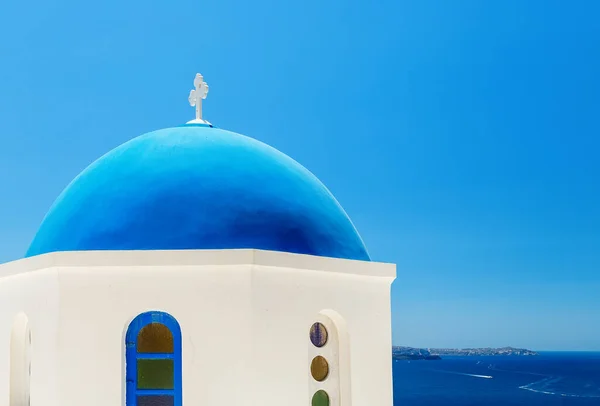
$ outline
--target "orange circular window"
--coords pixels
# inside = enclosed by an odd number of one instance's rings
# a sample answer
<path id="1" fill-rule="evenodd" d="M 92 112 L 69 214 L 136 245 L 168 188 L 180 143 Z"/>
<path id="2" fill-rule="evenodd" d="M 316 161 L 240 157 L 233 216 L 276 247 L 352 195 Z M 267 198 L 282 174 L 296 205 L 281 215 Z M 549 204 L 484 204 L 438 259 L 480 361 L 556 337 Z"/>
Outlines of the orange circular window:
<path id="1" fill-rule="evenodd" d="M 316 356 L 311 363 L 311 374 L 313 378 L 317 381 L 321 382 L 325 380 L 329 374 L 329 366 L 327 361 L 324 357 L 320 356 Z"/>

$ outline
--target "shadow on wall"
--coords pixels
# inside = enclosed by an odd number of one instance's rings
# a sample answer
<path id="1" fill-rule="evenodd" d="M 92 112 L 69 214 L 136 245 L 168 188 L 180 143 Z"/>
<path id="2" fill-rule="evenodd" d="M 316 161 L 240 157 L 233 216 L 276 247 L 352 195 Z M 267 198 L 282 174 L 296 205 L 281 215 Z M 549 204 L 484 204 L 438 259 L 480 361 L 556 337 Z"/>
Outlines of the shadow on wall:
<path id="1" fill-rule="evenodd" d="M 31 332 L 28 318 L 24 313 L 20 313 L 14 318 L 10 344 L 10 406 L 30 406 L 30 401 L 31 360 Z"/>

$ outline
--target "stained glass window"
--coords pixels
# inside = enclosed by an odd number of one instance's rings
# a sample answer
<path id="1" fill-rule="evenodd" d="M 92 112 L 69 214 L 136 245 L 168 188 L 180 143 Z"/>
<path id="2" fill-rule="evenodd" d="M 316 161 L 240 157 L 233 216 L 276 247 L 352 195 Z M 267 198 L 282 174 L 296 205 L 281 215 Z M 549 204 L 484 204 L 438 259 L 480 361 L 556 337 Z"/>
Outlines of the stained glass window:
<path id="1" fill-rule="evenodd" d="M 127 332 L 126 343 L 126 359 L 127 399 L 126 406 L 181 406 L 181 335 L 178 323 L 173 317 L 165 313 L 157 312 L 148 312 L 140 315 L 133 320 Z"/>
<path id="2" fill-rule="evenodd" d="M 174 406 L 174 400 L 173 396 L 157 395 L 159 396 L 137 396 L 137 406 Z"/>
<path id="3" fill-rule="evenodd" d="M 137 359 L 137 389 L 174 389 L 174 366 L 173 359 Z"/>
<path id="4" fill-rule="evenodd" d="M 329 406 L 330 404 L 329 395 L 323 390 L 319 390 L 313 395 L 311 404 L 313 405 L 311 406 Z"/>
<path id="5" fill-rule="evenodd" d="M 316 356 L 311 363 L 311 375 L 315 380 L 320 382 L 325 380 L 329 374 L 329 366 L 327 361 L 324 357 L 320 356 Z"/>
<path id="6" fill-rule="evenodd" d="M 162 324 L 153 322 L 143 327 L 138 334 L 137 339 L 137 353 L 171 353 L 174 351 L 173 340 L 173 336 L 169 328 Z"/>
<path id="7" fill-rule="evenodd" d="M 310 333 L 310 339 L 313 345 L 317 347 L 323 347 L 327 343 L 328 337 L 328 333 L 325 327 L 322 323 L 316 322 L 311 326 Z"/>

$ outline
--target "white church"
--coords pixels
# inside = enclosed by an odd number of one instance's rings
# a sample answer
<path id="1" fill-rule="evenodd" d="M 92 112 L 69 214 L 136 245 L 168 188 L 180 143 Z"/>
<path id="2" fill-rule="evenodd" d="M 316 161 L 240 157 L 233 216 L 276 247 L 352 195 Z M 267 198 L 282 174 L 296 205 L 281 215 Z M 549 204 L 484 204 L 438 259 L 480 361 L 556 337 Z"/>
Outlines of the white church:
<path id="1" fill-rule="evenodd" d="M 392 406 L 392 378 L 390 288 L 396 274 L 395 265 L 372 262 L 361 238 L 345 211 L 324 185 L 307 169 L 277 150 L 254 139 L 218 128 L 202 118 L 202 102 L 209 90 L 201 75 L 197 75 L 189 99 L 197 118 L 183 125 L 143 134 L 110 151 L 87 167 L 64 189 L 46 214 L 24 258 L 0 265 L 0 406 Z"/>

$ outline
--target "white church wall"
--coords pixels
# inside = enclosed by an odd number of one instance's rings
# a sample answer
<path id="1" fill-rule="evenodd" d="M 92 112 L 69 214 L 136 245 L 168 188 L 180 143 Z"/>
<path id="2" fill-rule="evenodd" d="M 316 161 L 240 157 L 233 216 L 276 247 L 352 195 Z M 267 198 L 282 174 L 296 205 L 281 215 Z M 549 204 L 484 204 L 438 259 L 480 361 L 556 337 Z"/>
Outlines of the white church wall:
<path id="1" fill-rule="evenodd" d="M 333 351 L 337 351 L 337 372 L 340 385 L 338 392 L 340 399 L 340 404 L 347 406 L 351 406 L 352 402 L 351 365 L 351 352 L 350 337 L 346 320 L 336 311 L 328 309 L 321 311 L 317 320 L 323 323 L 327 329 L 332 331 L 337 335 L 332 342 L 333 346 Z M 312 387 L 310 393 L 314 397 L 314 387 Z"/>
<path id="2" fill-rule="evenodd" d="M 390 285 L 395 275 L 395 267 L 391 265 L 250 250 L 220 251 L 73 252 L 51 254 L 19 261 L 20 273 L 0 280 L 0 342 L 0 367 L 8 364 L 12 320 L 20 311 L 26 314 L 33 333 L 31 406 L 53 406 L 125 404 L 125 334 L 130 323 L 137 315 L 152 310 L 165 312 L 177 319 L 182 337 L 183 404 L 249 406 L 254 404 L 305 406 L 317 386 L 311 384 L 309 328 L 316 321 L 324 322 L 338 347 L 324 347 L 324 355 L 331 364 L 331 375 L 321 386 L 339 400 L 338 406 L 392 405 L 390 298 Z M 8 406 L 9 366 L 0 369 L 0 406 Z"/>
<path id="3" fill-rule="evenodd" d="M 32 335 L 29 320 L 25 313 L 19 312 L 14 319 L 11 333 L 10 344 L 10 363 L 9 390 L 10 406 L 29 406 L 30 402 L 31 374 L 31 357 Z"/>
<path id="4" fill-rule="evenodd" d="M 253 278 L 253 309 L 255 353 L 264 356 L 271 354 L 267 362 L 255 360 L 258 379 L 253 383 L 256 393 L 270 393 L 273 398 L 286 399 L 286 405 L 307 405 L 307 399 L 319 385 L 311 385 L 309 342 L 309 327 L 328 312 L 339 315 L 346 324 L 349 347 L 349 356 L 341 352 L 340 364 L 346 367 L 350 366 L 350 376 L 339 381 L 347 386 L 341 388 L 341 406 L 349 406 L 348 392 L 352 392 L 352 406 L 392 405 L 390 302 L 390 285 L 393 279 L 330 272 L 289 269 L 256 266 Z M 325 380 L 323 387 L 329 386 Z"/>
<path id="5" fill-rule="evenodd" d="M 56 390 L 57 360 L 56 356 L 58 316 L 58 280 L 56 271 L 51 269 L 25 272 L 21 272 L 21 260 L 0 266 L 0 406 L 22 406 L 29 397 L 32 405 L 41 404 L 55 406 Z M 31 346 L 29 342 L 29 332 L 31 332 Z"/>
<path id="6" fill-rule="evenodd" d="M 345 321 L 340 314 L 332 310 L 328 309 L 322 311 L 315 315 L 313 324 L 311 325 L 310 334 L 315 333 L 313 337 L 309 335 L 308 346 L 308 362 L 310 366 L 307 370 L 309 377 L 307 404 L 311 405 L 315 396 L 325 396 L 329 401 L 329 406 L 352 405 L 350 373 L 341 374 L 340 365 L 340 358 L 348 364 L 350 357 L 349 338 Z"/>
<path id="7" fill-rule="evenodd" d="M 183 403 L 205 405 L 248 404 L 249 400 L 244 395 L 247 391 L 247 373 L 244 361 L 250 351 L 249 340 L 251 319 L 249 315 L 250 301 L 249 295 L 250 267 L 242 265 L 228 267 L 214 266 L 156 267 L 114 267 L 102 269 L 66 268 L 61 270 L 61 292 L 60 355 L 65 364 L 74 367 L 61 370 L 60 383 L 61 405 L 79 405 L 84 398 L 87 406 L 123 405 L 125 397 L 125 357 L 124 336 L 130 321 L 139 314 L 151 310 L 166 312 L 178 321 L 182 335 Z M 96 361 L 92 366 L 87 360 L 92 350 Z"/>

